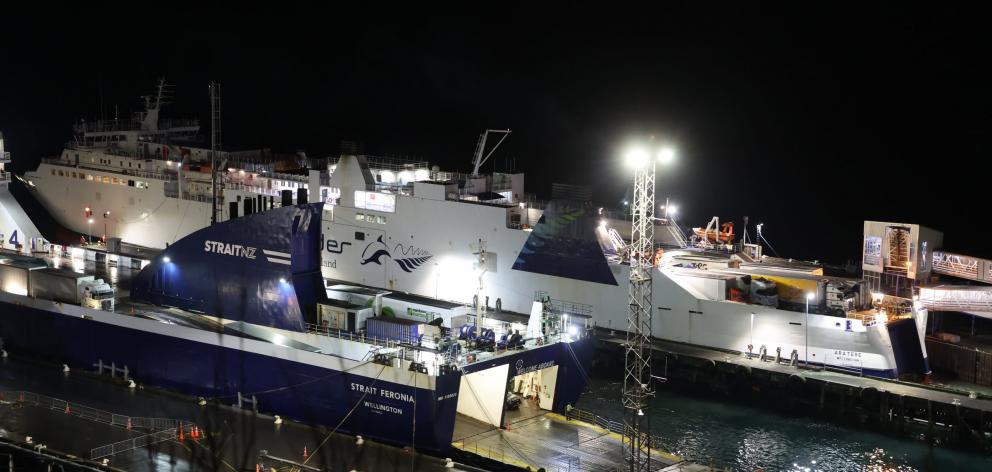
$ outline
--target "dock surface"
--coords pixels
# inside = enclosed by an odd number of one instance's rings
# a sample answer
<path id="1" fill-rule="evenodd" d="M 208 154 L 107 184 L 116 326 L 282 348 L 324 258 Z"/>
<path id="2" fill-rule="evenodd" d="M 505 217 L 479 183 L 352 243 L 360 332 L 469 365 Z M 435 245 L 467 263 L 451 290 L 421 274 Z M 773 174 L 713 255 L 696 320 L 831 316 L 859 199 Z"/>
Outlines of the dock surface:
<path id="1" fill-rule="evenodd" d="M 836 385 L 847 386 L 861 389 L 872 388 L 880 392 L 886 392 L 936 402 L 953 404 L 986 412 L 992 412 L 992 400 L 971 397 L 963 391 L 914 384 L 906 382 L 843 373 L 827 370 L 813 370 L 777 363 L 772 360 L 764 362 L 757 357 L 749 358 L 745 355 L 713 350 L 674 342 L 655 340 L 651 343 L 653 349 L 660 352 L 691 357 L 733 365 L 738 365 L 748 369 L 758 369 L 788 375 L 794 375 L 807 379 L 816 379 Z M 604 338 L 604 342 L 621 347 L 626 341 L 620 338 Z"/>
<path id="2" fill-rule="evenodd" d="M 460 415 L 456 423 L 454 446 L 458 449 L 512 465 L 533 470 L 543 469 L 549 472 L 568 471 L 615 471 L 623 463 L 622 438 L 617 434 L 588 423 L 567 419 L 559 414 L 543 413 L 535 416 L 511 422 L 508 429 L 496 429 L 475 420 Z M 695 470 L 691 464 L 683 464 L 680 458 L 660 451 L 654 451 L 650 470 Z"/>

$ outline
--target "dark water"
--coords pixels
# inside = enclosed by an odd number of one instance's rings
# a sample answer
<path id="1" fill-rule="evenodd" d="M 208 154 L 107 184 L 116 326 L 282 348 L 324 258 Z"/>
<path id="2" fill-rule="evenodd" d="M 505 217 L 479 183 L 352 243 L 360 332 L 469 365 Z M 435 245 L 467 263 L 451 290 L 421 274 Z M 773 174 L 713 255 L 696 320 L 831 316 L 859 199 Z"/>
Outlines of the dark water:
<path id="1" fill-rule="evenodd" d="M 941 448 L 930 448 L 924 443 L 840 426 L 813 419 L 779 415 L 759 408 L 716 401 L 660 389 L 652 403 L 651 418 L 652 433 L 663 438 L 680 455 L 691 461 L 709 465 L 711 460 L 716 466 L 745 471 L 766 470 L 781 470 L 802 472 L 825 471 L 992 471 L 992 456 Z M 621 382 L 594 378 L 577 406 L 614 420 L 622 419 L 622 408 L 620 402 Z"/>

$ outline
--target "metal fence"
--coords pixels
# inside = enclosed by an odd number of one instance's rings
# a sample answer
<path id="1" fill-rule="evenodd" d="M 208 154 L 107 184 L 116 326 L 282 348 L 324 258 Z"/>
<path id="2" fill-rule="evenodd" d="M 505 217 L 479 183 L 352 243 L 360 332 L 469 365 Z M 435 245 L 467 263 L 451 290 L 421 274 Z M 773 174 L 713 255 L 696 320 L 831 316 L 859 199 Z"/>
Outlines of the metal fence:
<path id="1" fill-rule="evenodd" d="M 180 427 L 187 431 L 198 428 L 194 423 L 168 418 L 137 417 L 118 414 L 98 409 L 82 404 L 22 390 L 0 391 L 0 402 L 8 402 L 57 411 L 86 420 L 128 429 L 147 430 L 149 434 L 92 449 L 90 458 L 95 459 L 176 438 Z"/>
<path id="2" fill-rule="evenodd" d="M 95 460 L 121 453 L 167 441 L 177 438 L 178 432 L 178 427 L 166 430 L 158 431 L 145 435 L 94 448 L 90 451 L 90 458 Z"/>
<path id="3" fill-rule="evenodd" d="M 624 435 L 625 427 L 624 423 L 608 419 L 591 412 L 584 410 L 573 408 L 566 413 L 566 418 L 570 420 L 576 420 L 595 425 L 599 427 L 622 436 Z M 666 452 L 674 452 L 674 447 L 662 438 L 651 435 L 649 442 L 651 449 Z"/>

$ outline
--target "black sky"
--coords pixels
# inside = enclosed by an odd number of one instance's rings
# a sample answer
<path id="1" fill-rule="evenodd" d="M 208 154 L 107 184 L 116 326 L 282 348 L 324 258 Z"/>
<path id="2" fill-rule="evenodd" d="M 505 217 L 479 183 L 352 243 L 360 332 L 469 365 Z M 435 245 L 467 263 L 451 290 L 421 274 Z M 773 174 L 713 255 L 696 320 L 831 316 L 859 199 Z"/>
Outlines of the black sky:
<path id="1" fill-rule="evenodd" d="M 478 134 L 485 127 L 515 130 L 495 158 L 498 171 L 509 157 L 528 175 L 528 190 L 547 197 L 552 181 L 592 184 L 598 204 L 613 205 L 620 202 L 631 180 L 619 157 L 624 144 L 651 134 L 676 145 L 680 164 L 659 176 L 659 194 L 679 202 L 686 225 L 703 225 L 712 215 L 739 221 L 742 214 L 765 223 L 766 236 L 784 255 L 841 262 L 859 256 L 862 219 L 916 222 L 945 231 L 945 247 L 992 257 L 985 236 L 992 76 L 987 72 L 992 41 L 980 11 L 904 7 L 814 6 L 706 8 L 683 5 L 568 7 L 538 11 L 531 6 L 493 4 L 485 11 L 396 11 L 383 4 L 377 11 L 305 11 L 276 6 L 266 12 L 232 7 L 118 12 L 52 7 L 49 11 L 7 15 L 0 70 L 0 126 L 19 165 L 59 151 L 75 119 L 98 116 L 101 88 L 106 113 L 134 109 L 159 75 L 176 85 L 177 102 L 166 114 L 208 116 L 207 82 L 223 82 L 225 143 L 243 147 L 265 146 L 284 151 L 305 150 L 312 156 L 336 155 L 341 138 L 361 140 L 369 153 L 416 157 L 467 171 Z"/>

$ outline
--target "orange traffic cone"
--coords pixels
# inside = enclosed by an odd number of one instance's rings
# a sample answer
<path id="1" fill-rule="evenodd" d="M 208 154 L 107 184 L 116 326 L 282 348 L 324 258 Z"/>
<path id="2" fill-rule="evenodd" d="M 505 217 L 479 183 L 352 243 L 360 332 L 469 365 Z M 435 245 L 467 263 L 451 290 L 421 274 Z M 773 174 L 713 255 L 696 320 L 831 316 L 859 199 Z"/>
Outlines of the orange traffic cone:
<path id="1" fill-rule="evenodd" d="M 306 459 L 307 459 L 309 455 L 308 452 L 306 445 L 304 448 L 303 454 L 303 458 Z"/>
<path id="2" fill-rule="evenodd" d="M 67 402 L 64 412 L 66 414 L 70 414 L 71 412 L 70 408 L 68 403 Z"/>
<path id="3" fill-rule="evenodd" d="M 131 418 L 128 418 L 127 421 L 126 428 L 129 432 L 132 428 L 132 422 Z"/>
<path id="4" fill-rule="evenodd" d="M 182 442 L 185 439 L 184 430 L 182 423 L 179 423 L 178 430 L 178 441 Z"/>

